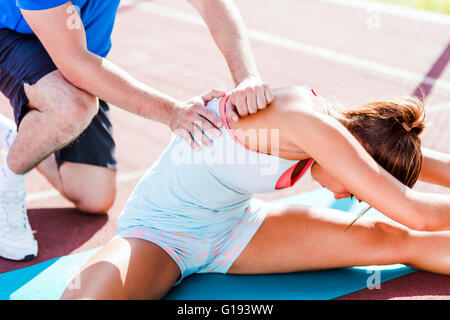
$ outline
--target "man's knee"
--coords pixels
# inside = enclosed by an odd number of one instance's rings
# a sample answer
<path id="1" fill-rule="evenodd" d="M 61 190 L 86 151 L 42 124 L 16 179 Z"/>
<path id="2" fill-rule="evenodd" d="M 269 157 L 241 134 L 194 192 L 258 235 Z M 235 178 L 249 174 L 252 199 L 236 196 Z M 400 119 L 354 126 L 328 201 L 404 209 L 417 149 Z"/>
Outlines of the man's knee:
<path id="1" fill-rule="evenodd" d="M 82 211 L 90 213 L 107 213 L 114 203 L 116 195 L 116 171 L 102 167 L 66 162 L 60 167 L 60 173 L 65 196 L 70 200 Z"/>
<path id="2" fill-rule="evenodd" d="M 56 70 L 42 78 L 33 85 L 24 84 L 24 88 L 31 107 L 43 112 L 53 113 L 58 120 L 51 124 L 56 127 L 60 135 L 60 139 L 63 140 L 73 139 L 74 135 L 79 134 L 87 127 L 97 113 L 99 106 L 98 99 L 92 95 L 74 86 L 65 79 L 60 72 Z"/>
<path id="3" fill-rule="evenodd" d="M 86 121 L 90 123 L 93 117 L 98 113 L 99 107 L 99 103 L 97 98 L 90 94 L 76 88 L 75 89 L 68 98 L 68 113 L 70 117 L 82 121 Z"/>
<path id="4" fill-rule="evenodd" d="M 113 205 L 116 197 L 116 186 L 115 181 L 114 183 L 102 186 L 97 189 L 91 188 L 87 188 L 83 190 L 79 190 L 68 195 L 68 197 L 73 199 L 73 201 L 79 210 L 89 213 L 100 214 L 106 214 L 110 209 Z"/>
<path id="5" fill-rule="evenodd" d="M 84 212 L 96 214 L 107 214 L 110 209 L 113 205 L 115 200 L 115 193 L 111 191 L 107 193 L 103 193 L 100 195 L 85 195 L 74 201 L 78 209 Z"/>
<path id="6" fill-rule="evenodd" d="M 79 135 L 91 122 L 93 118 L 97 113 L 99 107 L 97 98 L 89 94 L 78 89 L 72 91 L 69 96 L 66 96 L 64 101 L 60 102 L 65 104 L 64 108 L 57 110 L 57 107 L 53 110 L 57 115 L 60 120 L 59 130 L 63 140 L 72 139 Z"/>

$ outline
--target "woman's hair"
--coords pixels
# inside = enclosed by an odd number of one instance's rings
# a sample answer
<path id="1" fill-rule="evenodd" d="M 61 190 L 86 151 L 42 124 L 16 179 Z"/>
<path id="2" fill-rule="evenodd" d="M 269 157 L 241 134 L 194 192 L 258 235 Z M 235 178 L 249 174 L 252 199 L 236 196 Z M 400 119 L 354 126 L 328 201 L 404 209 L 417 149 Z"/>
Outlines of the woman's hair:
<path id="1" fill-rule="evenodd" d="M 404 97 L 392 100 L 372 102 L 353 109 L 339 109 L 340 116 L 343 116 L 346 128 L 357 138 L 366 150 L 374 159 L 381 166 L 401 182 L 409 187 L 413 187 L 418 179 L 422 166 L 421 140 L 419 137 L 425 127 L 425 113 L 423 101 L 415 97 L 409 96 Z"/>

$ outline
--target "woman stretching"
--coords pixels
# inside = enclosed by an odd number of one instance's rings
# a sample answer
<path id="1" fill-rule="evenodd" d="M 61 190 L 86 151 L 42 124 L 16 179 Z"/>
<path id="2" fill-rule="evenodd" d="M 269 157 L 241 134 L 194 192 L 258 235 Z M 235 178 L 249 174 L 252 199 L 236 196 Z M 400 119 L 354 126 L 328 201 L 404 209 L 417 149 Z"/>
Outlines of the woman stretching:
<path id="1" fill-rule="evenodd" d="M 424 110 L 420 100 L 410 97 L 396 101 L 376 102 L 351 110 L 336 109 L 305 86 L 274 89 L 274 101 L 270 107 L 235 123 L 225 121 L 226 96 L 209 102 L 207 107 L 221 116 L 226 124 L 221 138 L 216 138 L 213 146 L 195 153 L 180 137 L 175 137 L 156 163 L 145 174 L 130 197 L 118 221 L 117 236 L 89 260 L 78 275 L 81 285 L 78 289 L 67 288 L 62 299 L 159 299 L 184 278 L 194 273 L 265 274 L 368 265 L 380 265 L 401 263 L 432 272 L 450 274 L 450 196 L 419 192 L 411 189 L 418 179 L 450 187 L 450 156 L 421 148 L 419 136 L 424 127 Z M 391 219 L 384 220 L 363 217 L 344 233 L 354 218 L 337 210 L 296 205 L 274 205 L 253 198 L 254 193 L 269 192 L 290 187 L 309 169 L 314 180 L 334 193 L 336 199 L 353 196 L 367 203 Z"/>

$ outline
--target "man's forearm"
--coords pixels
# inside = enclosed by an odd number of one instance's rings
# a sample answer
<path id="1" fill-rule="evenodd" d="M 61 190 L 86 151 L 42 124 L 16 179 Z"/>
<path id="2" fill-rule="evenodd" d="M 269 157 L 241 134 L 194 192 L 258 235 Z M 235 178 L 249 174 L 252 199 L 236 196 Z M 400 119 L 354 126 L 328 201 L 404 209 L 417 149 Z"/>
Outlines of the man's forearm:
<path id="1" fill-rule="evenodd" d="M 227 0 L 192 0 L 191 2 L 199 12 L 207 25 L 215 42 L 225 58 L 233 78 L 235 85 L 241 83 L 242 81 L 251 77 L 259 77 L 259 75 L 253 56 L 250 44 L 245 29 L 244 23 L 240 13 L 233 1 Z"/>
<path id="2" fill-rule="evenodd" d="M 72 84 L 102 99 L 128 111 L 136 114 L 168 125 L 174 109 L 178 102 L 173 98 L 147 86 L 134 78 L 113 63 L 94 54 L 87 52 L 82 56 L 77 58 L 77 63 L 73 63 L 70 70 L 61 70 Z"/>

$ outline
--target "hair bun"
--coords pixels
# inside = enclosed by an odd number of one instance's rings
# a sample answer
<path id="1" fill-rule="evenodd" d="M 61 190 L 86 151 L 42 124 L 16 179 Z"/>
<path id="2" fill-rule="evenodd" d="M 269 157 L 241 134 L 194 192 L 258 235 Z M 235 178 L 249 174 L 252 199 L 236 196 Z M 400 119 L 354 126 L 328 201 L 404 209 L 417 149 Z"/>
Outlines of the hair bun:
<path id="1" fill-rule="evenodd" d="M 417 135 L 420 135 L 423 131 L 425 127 L 425 114 L 424 105 L 423 101 L 416 97 L 410 96 L 405 97 L 401 98 L 396 101 L 397 109 L 399 113 L 399 117 L 397 119 L 405 130 L 408 132 L 412 132 Z"/>
<path id="2" fill-rule="evenodd" d="M 419 135 L 424 131 L 422 130 L 426 127 L 424 126 L 420 126 L 422 127 L 415 127 L 411 128 L 411 131 L 418 135 Z"/>

